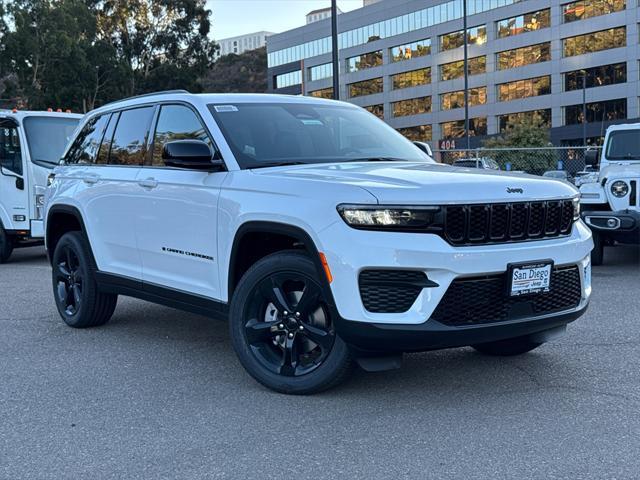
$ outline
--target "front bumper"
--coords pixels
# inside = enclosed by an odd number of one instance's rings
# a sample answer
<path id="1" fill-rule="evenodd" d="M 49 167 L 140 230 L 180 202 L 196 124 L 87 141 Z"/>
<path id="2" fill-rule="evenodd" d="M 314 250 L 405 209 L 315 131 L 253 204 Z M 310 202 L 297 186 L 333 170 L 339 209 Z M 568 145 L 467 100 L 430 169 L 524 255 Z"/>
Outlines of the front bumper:
<path id="1" fill-rule="evenodd" d="M 636 244 L 640 244 L 640 212 L 632 210 L 622 210 L 613 212 L 601 211 L 586 211 L 582 212 L 582 217 L 586 224 L 594 230 L 612 239 L 623 243 Z"/>
<path id="2" fill-rule="evenodd" d="M 319 250 L 325 253 L 333 276 L 331 291 L 339 317 L 352 323 L 381 324 L 408 326 L 426 325 L 433 322 L 432 315 L 453 281 L 457 278 L 506 273 L 509 263 L 529 263 L 547 259 L 552 260 L 555 266 L 577 265 L 586 261 L 593 246 L 590 229 L 581 221 L 575 222 L 571 235 L 547 240 L 466 247 L 453 247 L 438 236 L 425 234 L 377 232 L 354 230 L 341 221 L 320 232 Z M 374 313 L 366 310 L 360 297 L 359 276 L 363 270 L 372 269 L 403 269 L 424 272 L 431 281 L 437 283 L 436 287 L 424 288 L 408 310 L 402 313 Z M 582 299 L 580 306 L 585 305 L 591 293 L 591 288 L 588 268 L 581 269 Z"/>
<path id="3" fill-rule="evenodd" d="M 587 300 L 577 308 L 570 311 L 503 322 L 461 327 L 451 327 L 431 320 L 419 325 L 398 325 L 374 323 L 353 322 L 340 319 L 335 324 L 340 337 L 360 355 L 424 351 L 467 346 L 535 334 L 562 327 L 583 315 L 589 306 Z"/>

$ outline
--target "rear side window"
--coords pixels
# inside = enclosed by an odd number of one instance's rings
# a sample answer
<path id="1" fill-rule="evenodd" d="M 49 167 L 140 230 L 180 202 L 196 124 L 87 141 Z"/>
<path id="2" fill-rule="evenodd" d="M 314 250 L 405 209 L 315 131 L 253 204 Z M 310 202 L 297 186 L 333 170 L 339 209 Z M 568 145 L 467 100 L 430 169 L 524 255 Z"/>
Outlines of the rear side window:
<path id="1" fill-rule="evenodd" d="M 98 152 L 102 139 L 110 114 L 97 116 L 90 119 L 85 125 L 77 136 L 65 158 L 65 164 L 91 164 L 95 163 Z"/>
<path id="2" fill-rule="evenodd" d="M 202 122 L 193 110 L 183 105 L 164 105 L 161 108 L 155 132 L 154 141 L 152 166 L 164 166 L 164 162 L 162 158 L 162 151 L 165 144 L 169 142 L 177 140 L 192 139 L 201 140 L 207 143 L 213 149 L 212 142 Z"/>
<path id="3" fill-rule="evenodd" d="M 106 165 L 109 163 L 109 156 L 114 133 L 120 114 L 121 113 L 117 112 L 112 114 L 105 132 L 103 140 L 99 150 L 98 155 L 96 162 L 97 164 Z"/>
<path id="4" fill-rule="evenodd" d="M 154 112 L 154 107 L 146 107 L 122 111 L 116 126 L 110 151 L 109 160 L 109 165 L 117 165 L 134 166 L 143 164 L 147 149 L 146 147 L 147 137 L 150 125 Z"/>
<path id="5" fill-rule="evenodd" d="M 0 120 L 0 165 L 10 171 L 19 175 L 23 175 L 22 157 L 19 136 L 17 127 L 10 121 Z"/>

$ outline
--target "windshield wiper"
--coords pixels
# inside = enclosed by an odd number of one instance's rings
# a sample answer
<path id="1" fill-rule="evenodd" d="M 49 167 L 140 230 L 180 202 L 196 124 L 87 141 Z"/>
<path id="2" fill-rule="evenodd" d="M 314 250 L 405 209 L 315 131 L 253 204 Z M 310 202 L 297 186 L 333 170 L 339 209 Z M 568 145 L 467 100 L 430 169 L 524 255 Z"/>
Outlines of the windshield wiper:
<path id="1" fill-rule="evenodd" d="M 252 169 L 259 168 L 278 167 L 282 166 L 305 165 L 309 163 L 298 161 L 282 161 L 280 162 L 260 162 L 250 165 L 248 168 Z"/>
<path id="2" fill-rule="evenodd" d="M 392 157 L 365 157 L 363 158 L 346 159 L 342 161 L 349 162 L 389 162 L 402 161 L 406 162 L 411 160 Z"/>
<path id="3" fill-rule="evenodd" d="M 59 162 L 50 161 L 41 159 L 31 159 L 34 164 L 48 168 L 52 166 L 54 167 L 59 165 Z"/>

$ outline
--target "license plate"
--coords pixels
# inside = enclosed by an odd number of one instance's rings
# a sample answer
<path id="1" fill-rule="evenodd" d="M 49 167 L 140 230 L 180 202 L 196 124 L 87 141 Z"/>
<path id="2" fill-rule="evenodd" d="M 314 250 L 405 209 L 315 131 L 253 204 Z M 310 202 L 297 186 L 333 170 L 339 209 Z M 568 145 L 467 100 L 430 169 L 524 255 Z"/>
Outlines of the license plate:
<path id="1" fill-rule="evenodd" d="M 549 292 L 551 285 L 551 274 L 553 263 L 549 261 L 535 262 L 537 263 L 514 265 L 509 265 L 509 296 L 516 296 L 536 294 Z"/>

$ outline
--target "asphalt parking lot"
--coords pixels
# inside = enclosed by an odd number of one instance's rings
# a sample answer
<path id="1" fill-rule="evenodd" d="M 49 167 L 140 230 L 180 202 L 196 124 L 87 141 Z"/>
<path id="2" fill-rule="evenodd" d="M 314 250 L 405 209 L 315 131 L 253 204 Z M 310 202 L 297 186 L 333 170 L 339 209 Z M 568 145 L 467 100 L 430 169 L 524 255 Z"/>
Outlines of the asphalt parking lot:
<path id="1" fill-rule="evenodd" d="M 484 357 L 467 348 L 406 356 L 402 370 L 375 374 L 358 373 L 340 388 L 313 397 L 290 397 L 270 392 L 253 381 L 241 368 L 231 349 L 226 324 L 123 297 L 110 324 L 91 330 L 71 330 L 59 319 L 51 299 L 50 270 L 41 249 L 18 250 L 10 264 L 0 266 L 0 479 L 151 478 L 540 478 L 640 478 L 640 251 L 628 247 L 607 250 L 607 265 L 593 269 L 594 294 L 589 312 L 569 328 L 568 334 L 530 354 L 508 359 Z"/>

